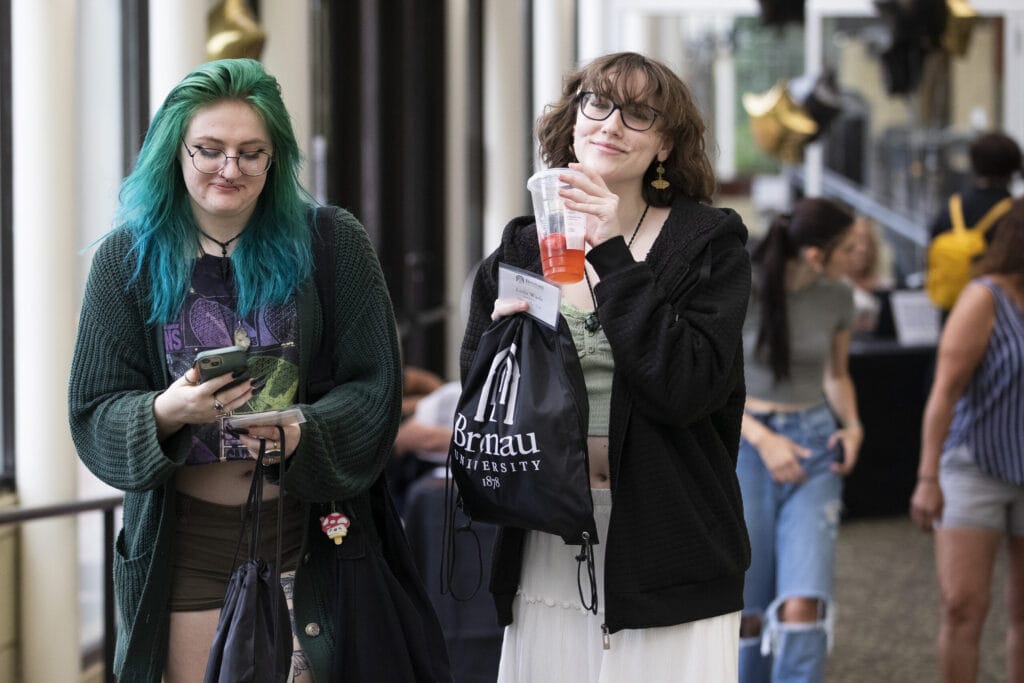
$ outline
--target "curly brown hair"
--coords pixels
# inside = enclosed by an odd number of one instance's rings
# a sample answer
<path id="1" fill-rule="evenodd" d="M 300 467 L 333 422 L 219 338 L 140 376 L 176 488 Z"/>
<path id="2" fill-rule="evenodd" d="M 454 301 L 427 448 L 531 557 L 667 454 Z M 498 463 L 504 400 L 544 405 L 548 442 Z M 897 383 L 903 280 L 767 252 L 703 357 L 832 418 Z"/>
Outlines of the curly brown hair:
<path id="1" fill-rule="evenodd" d="M 672 150 L 664 162 L 665 178 L 670 184 L 666 190 L 657 190 L 649 184 L 655 176 L 656 158 L 643 176 L 642 191 L 645 201 L 654 206 L 670 206 L 676 196 L 681 195 L 710 204 L 716 181 L 705 148 L 705 125 L 687 86 L 670 68 L 660 62 L 634 52 L 619 52 L 599 57 L 565 76 L 561 99 L 547 106 L 536 124 L 540 156 L 549 167 L 564 167 L 576 160 L 573 150 L 574 130 L 578 109 L 580 93 L 589 91 L 601 94 L 616 102 L 645 104 L 659 111 L 654 130 L 672 144 Z"/>

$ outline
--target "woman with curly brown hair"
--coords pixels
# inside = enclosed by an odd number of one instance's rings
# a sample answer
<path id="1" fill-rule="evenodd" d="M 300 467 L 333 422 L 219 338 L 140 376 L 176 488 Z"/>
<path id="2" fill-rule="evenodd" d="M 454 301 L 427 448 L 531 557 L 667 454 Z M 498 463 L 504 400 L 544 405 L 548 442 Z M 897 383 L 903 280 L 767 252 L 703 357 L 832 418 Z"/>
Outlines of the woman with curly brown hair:
<path id="1" fill-rule="evenodd" d="M 715 184 L 704 146 L 704 125 L 685 84 L 667 66 L 633 52 L 602 56 L 566 77 L 562 95 L 539 120 L 538 138 L 545 163 L 574 170 L 560 175 L 567 207 L 587 214 L 586 279 L 562 287 L 561 311 L 575 342 L 586 384 L 589 407 L 589 467 L 599 542 L 594 548 L 600 609 L 595 615 L 580 606 L 574 548 L 551 534 L 503 527 L 497 539 L 490 586 L 505 630 L 499 681 L 736 681 L 742 587 L 749 551 L 735 469 L 743 401 L 741 331 L 751 283 L 744 224 L 734 212 L 709 206 Z M 464 378 L 490 319 L 526 311 L 526 302 L 496 299 L 499 261 L 540 274 L 541 263 L 533 215 L 511 220 L 498 249 L 479 267 L 461 358 Z"/>

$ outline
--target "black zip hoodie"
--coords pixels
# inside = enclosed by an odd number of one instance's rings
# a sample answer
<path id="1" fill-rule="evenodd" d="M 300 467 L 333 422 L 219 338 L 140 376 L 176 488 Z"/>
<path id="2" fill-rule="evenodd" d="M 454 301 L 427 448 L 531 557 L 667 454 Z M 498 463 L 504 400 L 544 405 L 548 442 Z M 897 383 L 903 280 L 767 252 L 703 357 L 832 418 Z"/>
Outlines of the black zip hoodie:
<path id="1" fill-rule="evenodd" d="M 674 201 L 668 218 L 644 262 L 635 262 L 622 237 L 607 240 L 586 255 L 601 278 L 595 289 L 600 320 L 611 347 L 615 365 L 610 408 L 609 439 L 613 506 L 606 543 L 604 607 L 608 631 L 675 625 L 741 610 L 743 579 L 750 553 L 735 470 L 744 397 L 741 332 L 750 291 L 750 263 L 745 244 L 748 232 L 737 214 L 680 197 Z M 481 263 L 473 286 L 469 318 L 461 352 L 461 369 L 464 378 L 497 296 L 498 262 L 541 273 L 534 218 L 520 217 L 507 224 L 499 248 Z M 512 623 L 512 604 L 520 577 L 524 531 L 504 527 L 496 539 L 490 584 L 501 624 Z"/>

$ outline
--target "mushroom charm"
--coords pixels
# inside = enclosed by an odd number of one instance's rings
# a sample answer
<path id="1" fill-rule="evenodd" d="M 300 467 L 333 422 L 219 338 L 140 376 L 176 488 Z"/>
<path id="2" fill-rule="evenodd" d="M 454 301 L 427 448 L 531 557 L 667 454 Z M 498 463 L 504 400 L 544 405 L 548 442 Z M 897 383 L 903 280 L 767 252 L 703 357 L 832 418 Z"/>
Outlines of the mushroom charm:
<path id="1" fill-rule="evenodd" d="M 320 517 L 321 526 L 324 533 L 337 544 L 340 545 L 348 533 L 348 529 L 351 523 L 348 517 L 339 512 L 332 512 L 327 515 Z"/>

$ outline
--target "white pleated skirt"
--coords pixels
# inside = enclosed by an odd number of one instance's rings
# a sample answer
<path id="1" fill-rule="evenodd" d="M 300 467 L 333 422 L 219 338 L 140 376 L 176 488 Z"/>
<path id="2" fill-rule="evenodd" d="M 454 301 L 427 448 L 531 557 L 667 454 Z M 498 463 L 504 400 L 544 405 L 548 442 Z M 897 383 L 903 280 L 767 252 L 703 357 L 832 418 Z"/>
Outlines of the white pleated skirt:
<path id="1" fill-rule="evenodd" d="M 604 622 L 604 605 L 600 603 L 597 615 L 583 609 L 577 585 L 577 546 L 568 546 L 558 536 L 530 531 L 526 537 L 520 586 L 513 604 L 513 622 L 505 629 L 497 683 L 623 683 L 672 681 L 714 683 L 737 680 L 740 612 L 669 627 L 622 630 L 610 636 L 610 647 L 604 650 L 601 626 Z M 611 492 L 607 489 L 592 489 L 599 543 L 594 548 L 598 593 L 603 600 L 605 544 L 611 510 Z M 581 574 L 584 596 L 590 594 L 585 566 Z"/>

